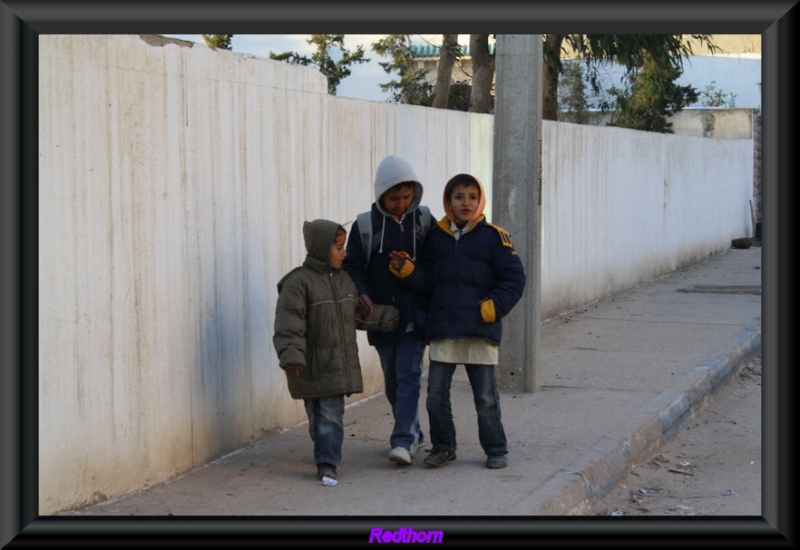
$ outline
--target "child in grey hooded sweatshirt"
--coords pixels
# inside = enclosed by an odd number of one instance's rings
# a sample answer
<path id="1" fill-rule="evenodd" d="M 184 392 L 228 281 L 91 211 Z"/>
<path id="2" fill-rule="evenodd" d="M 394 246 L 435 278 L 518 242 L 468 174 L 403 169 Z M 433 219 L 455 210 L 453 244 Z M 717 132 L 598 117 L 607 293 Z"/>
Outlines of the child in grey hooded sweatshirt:
<path id="1" fill-rule="evenodd" d="M 389 155 L 381 161 L 376 171 L 374 182 L 374 201 L 370 210 L 359 215 L 352 228 L 347 245 L 347 255 L 343 268 L 352 278 L 358 290 L 360 309 L 364 314 L 370 313 L 374 304 L 386 304 L 396 306 L 400 311 L 400 322 L 393 331 L 386 333 L 369 333 L 368 340 L 378 353 L 384 374 L 385 392 L 394 416 L 394 426 L 390 438 L 389 460 L 402 465 L 411 464 L 415 452 L 423 445 L 424 435 L 419 422 L 418 409 L 423 356 L 425 345 L 423 337 L 427 296 L 423 293 L 404 288 L 389 270 L 390 255 L 393 251 L 406 252 L 414 259 L 420 253 L 424 236 L 431 223 L 431 215 L 427 207 L 421 205 L 423 187 L 408 161 L 395 155 Z"/>

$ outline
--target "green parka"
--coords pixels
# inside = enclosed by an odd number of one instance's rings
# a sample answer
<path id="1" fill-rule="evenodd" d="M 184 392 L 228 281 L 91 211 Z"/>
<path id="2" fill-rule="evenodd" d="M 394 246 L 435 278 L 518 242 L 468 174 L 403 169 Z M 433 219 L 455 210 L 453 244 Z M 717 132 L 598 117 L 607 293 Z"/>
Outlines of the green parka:
<path id="1" fill-rule="evenodd" d="M 364 392 L 355 329 L 389 331 L 393 329 L 400 312 L 392 306 L 375 306 L 373 313 L 367 320 L 357 313 L 358 297 L 356 286 L 346 272 L 330 267 L 330 252 L 339 224 L 328 220 L 316 220 L 304 223 L 303 232 L 307 254 L 302 266 L 293 269 L 279 281 L 275 317 L 273 343 L 279 358 L 279 365 L 285 371 L 296 366 L 300 371 L 300 377 L 287 374 L 288 388 L 294 399 L 312 398 Z"/>

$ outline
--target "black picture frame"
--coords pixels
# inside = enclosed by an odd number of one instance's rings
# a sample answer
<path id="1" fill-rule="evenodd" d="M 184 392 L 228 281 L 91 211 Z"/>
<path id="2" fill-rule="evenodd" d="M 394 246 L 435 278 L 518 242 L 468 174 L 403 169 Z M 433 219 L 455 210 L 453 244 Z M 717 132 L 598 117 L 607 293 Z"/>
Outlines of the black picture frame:
<path id="1" fill-rule="evenodd" d="M 72 516 L 42 517 L 38 515 L 38 334 L 38 213 L 38 35 L 47 34 L 255 33 L 310 34 L 314 32 L 375 33 L 407 32 L 432 33 L 454 28 L 461 32 L 547 33 L 552 32 L 725 33 L 762 35 L 763 213 L 763 412 L 763 517 L 610 518 L 590 517 L 539 518 L 443 517 L 439 528 L 447 533 L 447 544 L 470 546 L 601 546 L 657 546 L 687 544 L 740 547 L 793 546 L 795 541 L 793 414 L 794 368 L 792 338 L 793 275 L 790 244 L 795 158 L 793 138 L 796 132 L 794 33 L 798 9 L 791 0 L 746 4 L 703 0 L 641 3 L 547 2 L 494 2 L 480 6 L 413 1 L 383 6 L 365 2 L 178 2 L 24 1 L 0 0 L 0 190 L 2 267 L 2 379 L 0 383 L 0 481 L 0 544 L 9 546 L 130 546 L 149 545 L 214 547 L 292 545 L 366 545 L 370 527 L 382 518 L 204 518 L 92 518 Z"/>

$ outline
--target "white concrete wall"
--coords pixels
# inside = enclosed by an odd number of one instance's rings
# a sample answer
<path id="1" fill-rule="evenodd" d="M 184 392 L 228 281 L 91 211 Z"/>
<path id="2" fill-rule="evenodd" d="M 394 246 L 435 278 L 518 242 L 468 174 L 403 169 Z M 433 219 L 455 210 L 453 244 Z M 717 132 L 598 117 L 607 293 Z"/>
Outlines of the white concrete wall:
<path id="1" fill-rule="evenodd" d="M 382 157 L 393 152 L 409 158 L 426 187 L 424 201 L 440 217 L 443 183 L 458 171 L 472 172 L 491 189 L 492 116 L 330 97 L 322 74 L 315 70 L 154 36 L 41 35 L 39 39 L 39 425 L 39 506 L 43 516 L 118 495 L 177 476 L 276 430 L 305 420 L 301 403 L 290 399 L 271 341 L 277 280 L 304 258 L 301 223 L 320 216 L 347 223 L 371 204 L 373 172 Z M 752 142 L 725 142 L 551 123 L 544 125 L 543 296 L 545 311 L 561 312 L 722 250 L 749 226 L 748 190 L 752 188 Z M 362 334 L 361 356 L 367 390 L 354 400 L 382 391 L 378 359 Z"/>
<path id="2" fill-rule="evenodd" d="M 649 280 L 729 248 L 732 238 L 752 236 L 749 201 L 752 197 L 752 140 L 717 140 L 543 121 L 542 196 L 542 316 L 547 318 Z"/>
<path id="3" fill-rule="evenodd" d="M 674 114 L 669 120 L 672 124 L 673 133 L 677 135 L 707 137 L 718 139 L 753 139 L 753 109 L 735 108 L 731 109 L 727 108 L 723 109 L 704 108 L 706 109 L 685 109 Z"/>
<path id="4" fill-rule="evenodd" d="M 753 140 L 753 124 L 754 110 L 745 108 L 691 108 L 681 110 L 666 119 L 672 126 L 673 135 L 704 137 L 718 139 Z M 599 126 L 606 126 L 611 120 L 611 114 L 596 112 L 591 112 L 587 124 Z"/>

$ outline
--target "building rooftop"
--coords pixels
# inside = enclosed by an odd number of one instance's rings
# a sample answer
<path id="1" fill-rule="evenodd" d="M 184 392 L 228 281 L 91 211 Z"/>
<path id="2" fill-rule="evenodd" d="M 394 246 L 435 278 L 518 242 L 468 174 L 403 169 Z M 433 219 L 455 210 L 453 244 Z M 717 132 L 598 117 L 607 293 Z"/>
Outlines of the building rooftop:
<path id="1" fill-rule="evenodd" d="M 439 58 L 441 50 L 441 45 L 431 45 L 427 44 L 425 45 L 412 45 L 411 48 L 412 57 L 418 58 L 423 57 L 434 57 Z M 470 48 L 468 44 L 464 45 L 460 45 L 460 52 L 462 56 L 470 56 Z M 494 54 L 495 47 L 495 43 L 490 43 L 489 46 L 490 53 Z"/>

